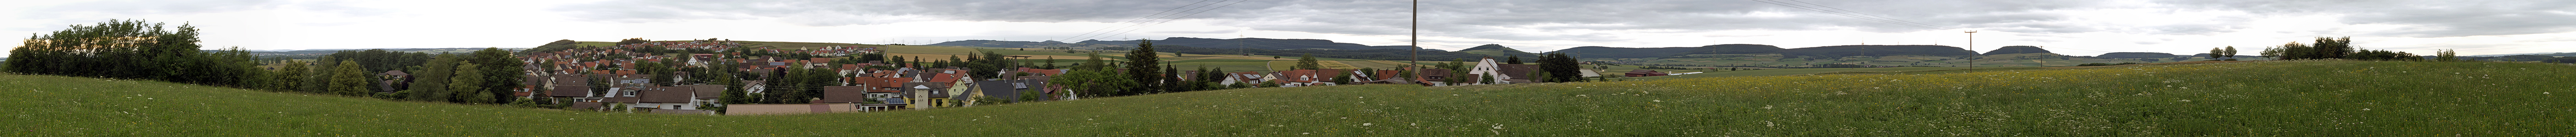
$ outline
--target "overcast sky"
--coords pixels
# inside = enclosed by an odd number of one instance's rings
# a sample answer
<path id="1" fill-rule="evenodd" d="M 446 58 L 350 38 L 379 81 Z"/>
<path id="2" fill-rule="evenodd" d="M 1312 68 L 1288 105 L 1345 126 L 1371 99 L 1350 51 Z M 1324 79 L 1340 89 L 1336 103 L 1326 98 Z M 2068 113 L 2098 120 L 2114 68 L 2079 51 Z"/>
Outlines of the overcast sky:
<path id="1" fill-rule="evenodd" d="M 117 18 L 198 25 L 209 48 L 236 46 L 252 49 L 338 49 L 371 48 L 534 47 L 553 40 L 608 41 L 625 38 L 672 40 L 715 38 L 749 41 L 924 44 L 957 40 L 1062 41 L 1156 39 L 1165 37 L 1323 39 L 1370 45 L 1406 45 L 1409 5 L 1404 1 L 1368 0 L 817 0 L 806 1 L 522 0 L 369 1 L 350 0 L 113 0 L 105 1 L 0 1 L 0 33 L 21 39 L 78 24 L 91 24 Z M 2576 0 L 2456 0 L 2392 1 L 2370 0 L 2073 0 L 2051 1 L 2009 0 L 1651 0 L 1611 1 L 1523 0 L 1426 0 L 1421 2 L 1421 39 L 1426 48 L 1455 50 L 1485 44 L 1501 44 L 1528 51 L 1545 51 L 1584 46 L 1635 47 L 1682 47 L 1721 44 L 1763 44 L 1792 48 L 1843 45 L 1968 45 L 1967 31 L 1976 31 L 1976 51 L 2016 45 L 2044 46 L 2060 54 L 2088 56 L 2109 52 L 2205 53 L 2210 47 L 2235 46 L 2249 55 L 2265 47 L 2322 36 L 2352 36 L 2358 47 L 2428 54 L 2437 49 L 2456 49 L 2464 55 L 2576 51 Z M 1765 2 L 1799 5 L 1830 11 L 1849 11 L 1923 25 L 1919 27 L 1843 16 Z M 1114 35 L 1091 36 L 1085 34 L 1104 31 Z"/>

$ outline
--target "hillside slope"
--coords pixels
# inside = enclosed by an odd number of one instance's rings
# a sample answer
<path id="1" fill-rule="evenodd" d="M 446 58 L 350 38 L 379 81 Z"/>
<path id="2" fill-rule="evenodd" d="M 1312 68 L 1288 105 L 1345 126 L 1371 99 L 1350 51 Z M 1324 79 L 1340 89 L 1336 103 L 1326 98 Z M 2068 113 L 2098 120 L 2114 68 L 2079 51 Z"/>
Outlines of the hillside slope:
<path id="1" fill-rule="evenodd" d="M 48 76 L 0 75 L 0 116 L 12 117 L 0 136 L 140 136 L 163 135 L 242 136 L 879 136 L 908 135 L 953 136 L 1450 136 L 1473 135 L 1530 136 L 2345 136 L 2459 135 L 2472 136 L 2562 135 L 2576 133 L 2576 99 L 2554 95 L 2575 87 L 2576 66 L 2530 63 L 2312 61 L 2269 61 L 2265 62 L 2130 66 L 1928 74 L 1726 77 L 1673 80 L 1432 87 L 1376 85 L 1241 89 L 913 111 L 775 116 L 701 116 L 622 114 L 393 101 L 214 88 L 163 83 Z M 685 129 L 689 130 L 605 130 L 601 129 Z"/>
<path id="2" fill-rule="evenodd" d="M 1526 57 L 1538 57 L 1542 55 L 1523 51 L 1508 47 L 1496 44 L 1487 44 L 1464 49 L 1457 52 L 1476 54 L 1497 57 L 1517 56 Z"/>

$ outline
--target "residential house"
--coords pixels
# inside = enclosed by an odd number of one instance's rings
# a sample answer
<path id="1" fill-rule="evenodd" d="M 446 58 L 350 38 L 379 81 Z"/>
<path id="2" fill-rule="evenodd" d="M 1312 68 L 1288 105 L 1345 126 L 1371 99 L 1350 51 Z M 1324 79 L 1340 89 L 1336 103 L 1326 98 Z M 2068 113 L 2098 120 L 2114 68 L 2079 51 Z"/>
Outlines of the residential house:
<path id="1" fill-rule="evenodd" d="M 1521 83 L 1532 83 L 1532 76 L 1527 76 L 1537 71 L 1538 65 L 1516 64 L 1497 64 L 1490 56 L 1479 60 L 1469 71 L 1468 74 L 1476 74 L 1486 76 L 1490 76 L 1495 79 L 1496 83 L 1500 84 Z"/>
<path id="2" fill-rule="evenodd" d="M 948 91 L 950 83 L 940 82 L 911 82 L 904 84 L 907 89 L 904 94 L 908 95 L 904 100 L 910 101 L 905 108 L 913 108 L 917 110 L 945 106 L 949 106 L 950 95 Z"/>

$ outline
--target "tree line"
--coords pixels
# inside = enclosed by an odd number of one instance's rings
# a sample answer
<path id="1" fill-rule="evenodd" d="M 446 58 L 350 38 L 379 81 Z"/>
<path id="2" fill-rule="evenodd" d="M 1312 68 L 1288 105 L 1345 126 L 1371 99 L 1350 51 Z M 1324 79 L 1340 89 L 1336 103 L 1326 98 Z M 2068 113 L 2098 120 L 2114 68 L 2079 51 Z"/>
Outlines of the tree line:
<path id="1" fill-rule="evenodd" d="M 198 28 L 184 24 L 170 30 L 162 23 L 150 23 L 140 20 L 112 20 L 93 25 L 74 25 L 70 28 L 34 36 L 12 51 L 11 58 L 19 59 L 0 69 L 10 73 L 147 80 L 285 92 L 296 92 L 394 99 L 454 102 L 471 104 L 508 103 L 511 91 L 520 86 L 522 63 L 509 51 L 491 48 L 464 55 L 439 54 L 436 58 L 424 53 L 403 53 L 380 50 L 343 51 L 311 61 L 289 60 L 270 62 L 261 60 L 236 46 L 215 52 L 200 52 Z M 438 86 L 448 88 L 419 88 L 430 90 L 397 92 L 376 92 L 384 90 L 376 85 L 385 80 L 444 81 L 411 84 L 404 87 Z M 399 79 L 376 74 L 392 70 L 403 70 L 430 76 Z M 438 94 L 416 95 L 404 92 Z M 431 64 L 424 69 L 418 64 Z"/>

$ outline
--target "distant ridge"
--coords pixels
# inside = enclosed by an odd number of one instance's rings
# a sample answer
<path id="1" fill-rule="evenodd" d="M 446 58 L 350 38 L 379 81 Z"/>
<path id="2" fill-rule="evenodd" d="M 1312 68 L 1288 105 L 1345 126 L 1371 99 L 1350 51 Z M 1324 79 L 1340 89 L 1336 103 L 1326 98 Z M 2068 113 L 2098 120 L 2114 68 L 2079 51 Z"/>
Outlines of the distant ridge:
<path id="1" fill-rule="evenodd" d="M 926 45 L 943 46 L 961 46 L 984 47 L 1011 48 L 1037 48 L 1060 47 L 1095 48 L 1104 47 L 1133 47 L 1133 44 L 1120 45 L 1116 44 L 1094 44 L 1072 43 L 1063 43 L 1059 41 L 1045 41 L 1039 42 L 1017 41 L 980 40 L 979 40 L 962 40 L 958 41 L 953 41 L 930 44 Z"/>
<path id="2" fill-rule="evenodd" d="M 1586 58 L 1654 58 L 1698 54 L 1757 54 L 1776 53 L 1784 49 L 1769 45 L 1747 44 L 1724 44 L 1695 47 L 1672 47 L 1650 48 L 1637 48 L 1590 46 L 1577 47 L 1553 51 Z"/>
<path id="3" fill-rule="evenodd" d="M 1460 50 L 1459 52 L 1473 53 L 1491 56 L 1506 57 L 1511 56 L 1534 57 L 1541 56 L 1538 54 L 1532 53 L 1519 50 L 1497 44 L 1487 44 Z"/>
<path id="4" fill-rule="evenodd" d="M 2170 58 L 2181 57 L 2173 54 L 2166 53 L 2144 52 L 2116 52 L 2112 53 L 2106 53 L 2095 57 L 2102 58 L 2112 58 L 2116 59 L 2121 58 Z"/>
<path id="5" fill-rule="evenodd" d="M 1779 52 L 1787 57 L 1798 57 L 1803 58 L 1818 57 L 1829 58 L 1834 57 L 1857 56 L 1882 56 L 1905 55 L 1950 56 L 1959 56 L 1974 55 L 1978 53 L 1957 47 L 1934 45 L 1845 45 L 1843 46 L 1829 46 L 1787 49 Z"/>
<path id="6" fill-rule="evenodd" d="M 1350 50 L 1389 49 L 1413 49 L 1413 46 L 1373 46 L 1350 43 L 1341 43 L 1330 40 L 1314 39 L 1280 39 L 1256 38 L 1216 39 L 1183 37 L 1172 37 L 1161 40 L 1152 40 L 1158 46 L 1186 46 L 1204 48 L 1223 48 L 1227 49 L 1240 48 L 1281 50 L 1282 49 L 1327 49 Z M 1085 40 L 1074 43 L 1088 44 L 1133 45 L 1139 44 L 1140 40 L 1107 41 L 1095 40 Z M 1434 49 L 1423 49 L 1427 51 Z"/>
<path id="7" fill-rule="evenodd" d="M 2051 53 L 2050 51 L 2034 46 L 2006 46 L 1981 54 L 1984 55 L 2015 54 L 2026 53 Z"/>

